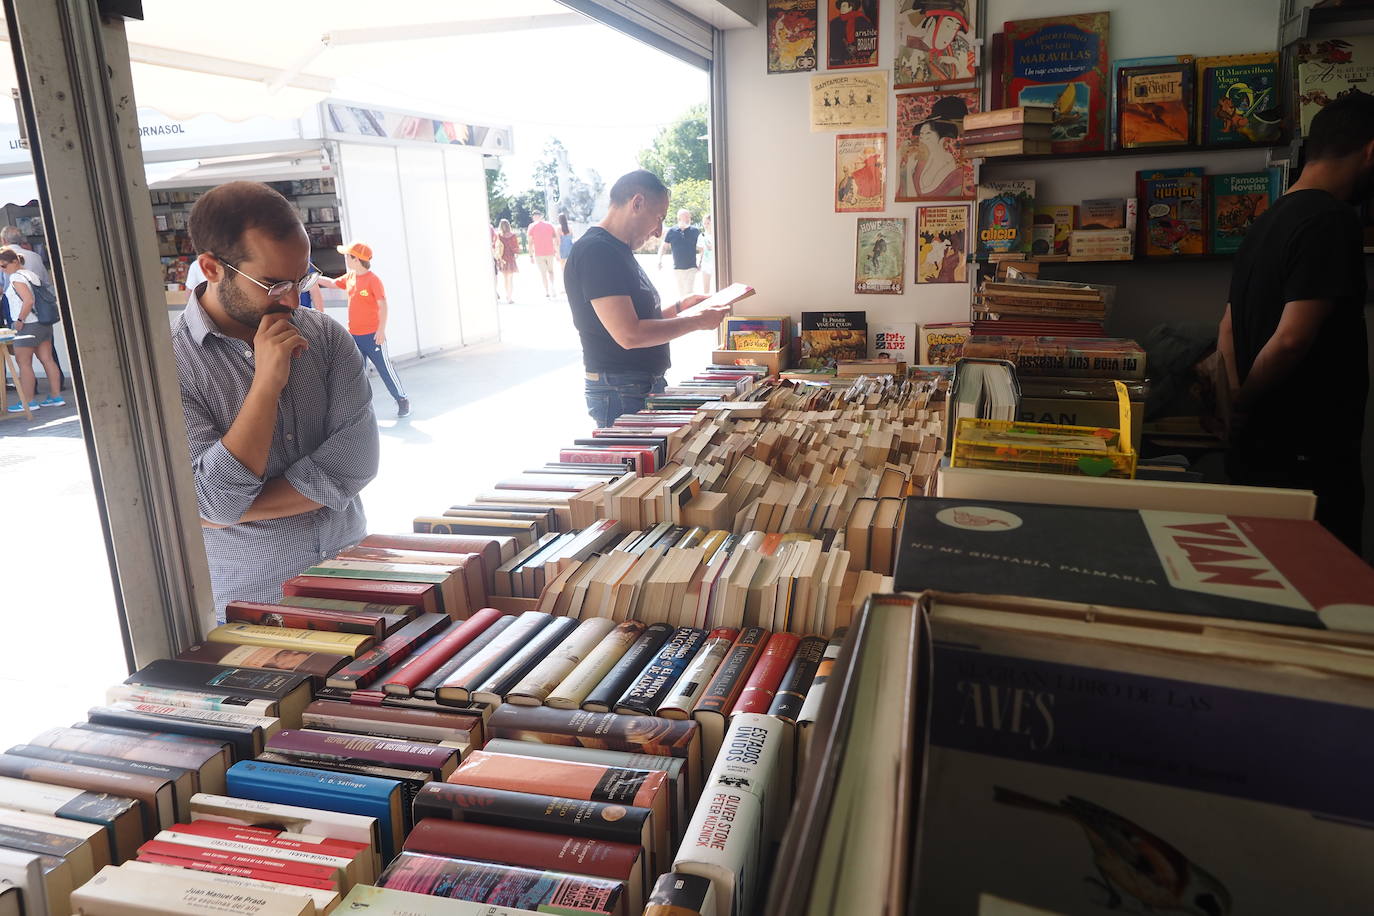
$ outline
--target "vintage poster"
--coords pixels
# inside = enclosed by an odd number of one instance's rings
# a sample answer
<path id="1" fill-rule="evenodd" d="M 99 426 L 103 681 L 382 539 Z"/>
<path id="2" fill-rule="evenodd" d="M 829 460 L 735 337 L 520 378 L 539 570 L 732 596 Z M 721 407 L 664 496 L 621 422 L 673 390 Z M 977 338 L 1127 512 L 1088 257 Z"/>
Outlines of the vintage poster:
<path id="1" fill-rule="evenodd" d="M 895 159 L 898 171 L 895 199 L 899 201 L 970 200 L 975 196 L 972 164 L 963 157 L 961 140 L 963 116 L 980 111 L 978 90 L 914 93 L 897 96 L 897 125 L 895 145 Z"/>
<path id="2" fill-rule="evenodd" d="M 836 150 L 835 212 L 880 212 L 885 209 L 886 169 L 885 156 L 887 133 L 837 134 Z"/>
<path id="3" fill-rule="evenodd" d="M 895 60 L 893 74 L 894 88 L 900 89 L 968 82 L 976 80 L 976 55 L 974 47 L 977 0 L 896 0 Z"/>
<path id="4" fill-rule="evenodd" d="M 906 225 L 906 218 L 861 218 L 857 220 L 855 293 L 899 294 L 903 292 Z"/>
<path id="5" fill-rule="evenodd" d="M 875 67 L 878 63 L 878 12 L 879 0 L 826 0 L 828 32 L 827 55 L 828 69 Z"/>
<path id="6" fill-rule="evenodd" d="M 802 72 L 817 70 L 818 0 L 767 0 L 768 51 L 767 72 L 771 74 Z"/>
<path id="7" fill-rule="evenodd" d="M 917 249 L 914 279 L 916 283 L 967 283 L 967 263 L 970 207 L 962 204 L 950 206 L 925 206 L 917 208 Z"/>
<path id="8" fill-rule="evenodd" d="M 1332 101 L 1346 94 L 1374 92 L 1374 35 L 1358 34 L 1321 40 L 1304 40 L 1297 45 L 1297 84 L 1296 91 L 1301 135 L 1307 136 L 1314 115 Z"/>
<path id="9" fill-rule="evenodd" d="M 836 75 L 816 75 L 811 78 L 811 131 L 816 132 L 863 128 L 887 128 L 887 98 L 888 84 L 886 71 L 876 71 L 871 73 Z"/>

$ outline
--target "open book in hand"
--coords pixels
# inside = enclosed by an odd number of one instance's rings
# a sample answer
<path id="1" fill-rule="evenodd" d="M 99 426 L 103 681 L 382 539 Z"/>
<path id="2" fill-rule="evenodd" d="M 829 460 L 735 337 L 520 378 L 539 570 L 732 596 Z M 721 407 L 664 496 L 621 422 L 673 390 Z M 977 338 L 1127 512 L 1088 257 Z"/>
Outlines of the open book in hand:
<path id="1" fill-rule="evenodd" d="M 729 306 L 755 294 L 755 289 L 743 283 L 735 283 L 717 292 L 706 299 L 688 308 L 683 310 L 683 314 L 690 314 L 699 310 Z"/>

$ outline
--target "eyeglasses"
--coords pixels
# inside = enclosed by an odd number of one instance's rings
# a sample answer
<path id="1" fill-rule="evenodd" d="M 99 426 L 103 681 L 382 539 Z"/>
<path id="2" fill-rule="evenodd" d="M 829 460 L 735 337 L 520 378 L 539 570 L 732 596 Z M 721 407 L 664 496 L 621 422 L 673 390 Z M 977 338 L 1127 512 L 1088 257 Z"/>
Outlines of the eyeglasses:
<path id="1" fill-rule="evenodd" d="M 241 271 L 231 263 L 218 255 L 213 256 L 227 267 L 267 291 L 268 298 L 276 299 L 290 292 L 302 293 L 315 286 L 322 274 L 316 266 L 310 263 L 310 271 L 302 278 L 296 281 L 281 281 L 269 285 Z"/>

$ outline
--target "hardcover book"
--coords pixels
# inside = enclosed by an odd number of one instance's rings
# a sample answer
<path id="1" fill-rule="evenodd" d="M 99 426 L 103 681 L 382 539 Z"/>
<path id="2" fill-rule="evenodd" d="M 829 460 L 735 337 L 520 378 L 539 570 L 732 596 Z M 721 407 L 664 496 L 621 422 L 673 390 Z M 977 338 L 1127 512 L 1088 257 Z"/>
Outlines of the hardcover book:
<path id="1" fill-rule="evenodd" d="M 1239 250 L 1250 227 L 1272 204 L 1280 193 L 1278 168 L 1260 172 L 1214 175 L 1208 175 L 1210 213 L 1208 223 L 1210 231 L 1209 250 L 1215 253 L 1233 253 Z"/>
<path id="2" fill-rule="evenodd" d="M 206 641 L 280 649 L 293 649 L 312 652 L 324 652 L 355 657 L 373 644 L 374 639 L 368 635 L 256 625 L 241 623 L 225 623 L 208 632 Z"/>
<path id="3" fill-rule="evenodd" d="M 453 773 L 459 763 L 456 749 L 432 744 L 336 732 L 304 729 L 283 731 L 268 740 L 268 751 L 323 761 L 357 762 L 373 765 L 430 771 L 432 779 L 444 779 Z"/>
<path id="4" fill-rule="evenodd" d="M 377 881 L 380 887 L 476 902 L 513 906 L 529 912 L 574 912 L 615 916 L 623 911 L 623 886 L 618 882 L 563 873 L 521 868 L 507 865 L 402 852 Z"/>
<path id="5" fill-rule="evenodd" d="M 1137 251 L 1144 256 L 1167 256 L 1203 254 L 1206 246 L 1203 170 L 1199 167 L 1179 168 L 1137 172 L 1137 183 L 1141 202 L 1137 235 Z"/>
<path id="6" fill-rule="evenodd" d="M 684 840 L 673 861 L 673 872 L 707 878 L 712 886 L 716 913 L 737 916 L 756 912 L 754 897 L 760 890 L 760 849 L 763 826 L 760 802 L 752 793 L 717 782 L 707 787 L 698 802 Z"/>
<path id="7" fill-rule="evenodd" d="M 1005 105 L 1014 106 L 1031 105 L 1052 107 L 1054 113 L 1051 135 L 1054 153 L 1104 150 L 1107 131 L 1107 82 L 1109 13 L 1104 12 L 1005 22 L 1003 74 L 1006 81 Z"/>
<path id="8" fill-rule="evenodd" d="M 286 832 L 296 835 L 322 836 L 364 845 L 369 849 L 373 858 L 373 873 L 380 871 L 381 835 L 378 818 L 321 808 L 309 808 L 252 799 L 201 793 L 192 798 L 192 816 L 196 821 L 204 820 Z"/>
<path id="9" fill-rule="evenodd" d="M 366 705 L 332 700 L 318 700 L 308 706 L 301 717 L 304 728 L 428 742 L 453 747 L 480 746 L 484 741 L 482 716 L 457 709 L 416 709 Z"/>
<path id="10" fill-rule="evenodd" d="M 1108 113 L 1109 149 L 1121 149 L 1119 130 L 1120 120 L 1119 114 L 1122 103 L 1122 98 L 1119 91 L 1121 83 L 1120 74 L 1123 69 L 1130 68 L 1185 64 L 1194 62 L 1195 58 L 1191 55 L 1161 55 L 1146 57 L 1112 59 L 1109 64 L 1108 79 L 1109 104 Z M 1195 66 L 1194 72 L 1200 74 L 1200 67 Z"/>
<path id="11" fill-rule="evenodd" d="M 552 692 L 573 670 L 616 626 L 613 620 L 603 617 L 592 617 L 580 621 L 575 630 L 558 645 L 507 694 L 506 701 L 520 705 L 537 706 L 542 705 Z"/>
<path id="12" fill-rule="evenodd" d="M 915 365 L 916 355 L 917 327 L 915 323 L 898 322 L 876 325 L 870 328 L 870 341 L 869 350 L 875 359 L 888 359 L 908 367 Z"/>
<path id="13" fill-rule="evenodd" d="M 1089 230 L 1116 229 L 1126 228 L 1126 200 L 1122 198 L 1083 199 L 1079 211 L 1077 228 Z"/>
<path id="14" fill-rule="evenodd" d="M 866 357 L 867 335 L 866 313 L 862 311 L 843 312 L 801 312 L 801 325 L 802 368 L 833 368 L 838 360 L 862 358 Z"/>
<path id="15" fill-rule="evenodd" d="M 779 632 L 770 636 L 736 701 L 730 709 L 731 718 L 746 713 L 766 714 L 800 641 L 800 637 L 791 633 Z"/>
<path id="16" fill-rule="evenodd" d="M 378 638 L 403 623 L 406 617 L 398 614 L 374 614 L 318 608 L 297 608 L 285 605 L 240 601 L 230 601 L 225 608 L 226 622 L 236 622 L 260 625 L 366 634 Z"/>
<path id="17" fill-rule="evenodd" d="M 1032 231 L 1035 200 L 1035 180 L 1009 180 L 985 182 L 977 187 L 977 238 L 976 253 L 981 257 L 990 257 L 1028 254 L 1031 249 Z"/>
<path id="18" fill-rule="evenodd" d="M 107 865 L 93 880 L 72 892 L 70 910 L 81 913 L 121 916 L 136 914 L 151 916 L 181 916 L 200 913 L 219 914 L 226 912 L 226 900 L 233 900 L 233 912 L 245 916 L 307 916 L 317 910 L 309 895 L 288 887 L 237 892 L 218 883 L 213 876 L 199 874 L 190 870 L 180 870 L 176 873 L 155 874 Z"/>
<path id="19" fill-rule="evenodd" d="M 1277 55 L 1270 53 L 1267 60 L 1250 63 L 1240 63 L 1206 66 L 1206 58 L 1199 61 L 1202 107 L 1198 117 L 1202 127 L 1201 143 L 1210 146 L 1225 146 L 1276 143 L 1282 138 L 1283 126 Z"/>
<path id="20" fill-rule="evenodd" d="M 659 704 L 667 698 L 692 658 L 706 641 L 708 634 L 704 629 L 687 626 L 677 628 L 659 651 L 657 656 L 630 685 L 616 702 L 614 711 L 622 714 L 656 715 Z"/>
<path id="21" fill-rule="evenodd" d="M 641 621 L 628 620 L 620 623 L 600 640 L 557 686 L 546 696 L 545 705 L 553 708 L 569 710 L 579 709 L 586 698 L 601 682 L 639 637 L 646 627 Z"/>
<path id="22" fill-rule="evenodd" d="M 1018 375 L 1066 377 L 1142 379 L 1146 377 L 1146 353 L 1135 341 L 1115 338 L 1079 338 L 974 336 L 965 344 L 964 355 L 969 358 L 1005 360 L 1015 364 Z"/>
<path id="23" fill-rule="evenodd" d="M 440 640 L 430 648 L 415 654 L 394 674 L 383 681 L 382 688 L 386 693 L 408 697 L 415 688 L 461 650 L 502 617 L 501 612 L 492 608 L 485 608 L 453 627 L 442 631 Z"/>
<path id="24" fill-rule="evenodd" d="M 715 916 L 715 893 L 710 879 L 698 875 L 673 871 L 660 875 L 652 890 L 643 916 Z"/>
<path id="25" fill-rule="evenodd" d="M 524 642 L 533 638 L 553 620 L 550 614 L 530 610 L 522 614 L 492 641 L 451 674 L 436 690 L 436 698 L 441 702 L 460 702 L 469 700 L 473 691 L 481 685 L 519 651 Z"/>
<path id="26" fill-rule="evenodd" d="M 827 641 L 824 636 L 813 635 L 802 638 L 767 712 L 771 716 L 785 723 L 795 725 L 806 697 L 806 693 L 816 676 Z"/>
<path id="27" fill-rule="evenodd" d="M 225 666 L 299 672 L 321 681 L 348 661 L 345 655 L 314 652 L 297 649 L 279 649 L 221 643 L 204 642 L 195 645 L 177 655 L 177 660 Z"/>
<path id="28" fill-rule="evenodd" d="M 692 711 L 693 719 L 701 726 L 704 759 L 713 760 L 723 739 L 729 715 L 744 688 L 768 641 L 770 634 L 766 627 L 753 626 L 742 628 L 728 654 Z"/>
<path id="29" fill-rule="evenodd" d="M 572 618 L 555 617 L 521 647 L 499 668 L 489 676 L 471 692 L 471 698 L 475 701 L 498 705 L 504 701 L 507 694 L 568 635 L 574 630 L 578 622 Z"/>
<path id="30" fill-rule="evenodd" d="M 658 708 L 657 714 L 670 719 L 686 720 L 691 718 L 691 712 L 728 653 L 739 633 L 737 628 L 713 628 L 702 647 L 691 660 L 671 693 Z"/>
<path id="31" fill-rule="evenodd" d="M 502 615 L 479 633 L 470 642 L 421 681 L 412 690 L 413 697 L 419 700 L 434 701 L 438 689 L 455 672 L 465 665 L 494 641 L 517 619 L 516 615 Z M 392 698 L 401 698 L 397 694 L 392 694 Z"/>
<path id="32" fill-rule="evenodd" d="M 125 679 L 124 684 L 151 687 L 274 701 L 285 726 L 292 727 L 299 723 L 300 712 L 311 699 L 311 679 L 304 674 L 224 666 L 214 666 L 170 659 L 157 659 Z"/>
<path id="33" fill-rule="evenodd" d="M 1374 72 L 1374 34 L 1357 34 L 1319 39 L 1304 39 L 1297 44 L 1297 81 L 1294 94 L 1297 102 L 1297 116 L 1301 135 L 1307 137 L 1314 115 L 1332 101 L 1349 93 L 1369 93 Z"/>
<path id="34" fill-rule="evenodd" d="M 583 709 L 596 712 L 610 712 L 619 698 L 638 677 L 645 667 L 652 663 L 659 650 L 673 633 L 674 629 L 669 623 L 655 623 L 646 627 L 626 652 L 607 673 L 581 704 Z"/>
<path id="35" fill-rule="evenodd" d="M 951 366 L 962 356 L 964 344 L 971 335 L 972 324 L 968 322 L 955 322 L 951 323 L 931 323 L 923 325 L 920 366 Z"/>
<path id="36" fill-rule="evenodd" d="M 1122 68 L 1118 74 L 1118 89 L 1117 132 L 1121 148 L 1186 145 L 1193 142 L 1194 104 L 1193 66 L 1191 62 L 1184 63 Z"/>

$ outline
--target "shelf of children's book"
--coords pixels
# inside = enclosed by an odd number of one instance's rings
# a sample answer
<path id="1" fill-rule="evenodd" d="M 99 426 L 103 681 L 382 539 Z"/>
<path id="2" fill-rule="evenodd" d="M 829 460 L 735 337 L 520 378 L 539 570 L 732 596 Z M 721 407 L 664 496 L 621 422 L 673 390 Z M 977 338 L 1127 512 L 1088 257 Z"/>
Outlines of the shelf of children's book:
<path id="1" fill-rule="evenodd" d="M 1203 146 L 1196 145 L 1139 147 L 1080 152 L 1018 155 L 976 158 L 972 160 L 981 168 L 1002 164 L 1110 159 L 1125 157 L 1169 155 L 1194 155 L 1221 152 L 1233 152 L 1274 149 L 1288 144 L 1246 144 Z"/>

